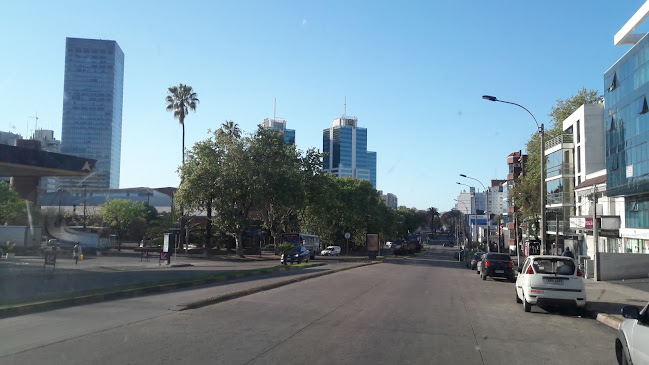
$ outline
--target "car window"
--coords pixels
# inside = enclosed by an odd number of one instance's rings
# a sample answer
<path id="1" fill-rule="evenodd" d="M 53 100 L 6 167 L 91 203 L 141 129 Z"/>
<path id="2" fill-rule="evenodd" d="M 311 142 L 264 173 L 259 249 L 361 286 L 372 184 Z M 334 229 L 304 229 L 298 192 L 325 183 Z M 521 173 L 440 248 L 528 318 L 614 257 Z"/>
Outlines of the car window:
<path id="1" fill-rule="evenodd" d="M 487 259 L 498 260 L 510 261 L 511 259 L 510 255 L 504 254 L 490 253 L 492 254 L 487 254 Z"/>
<path id="2" fill-rule="evenodd" d="M 575 273 L 575 265 L 572 260 L 558 259 L 537 259 L 533 262 L 535 273 L 548 274 L 571 275 Z"/>

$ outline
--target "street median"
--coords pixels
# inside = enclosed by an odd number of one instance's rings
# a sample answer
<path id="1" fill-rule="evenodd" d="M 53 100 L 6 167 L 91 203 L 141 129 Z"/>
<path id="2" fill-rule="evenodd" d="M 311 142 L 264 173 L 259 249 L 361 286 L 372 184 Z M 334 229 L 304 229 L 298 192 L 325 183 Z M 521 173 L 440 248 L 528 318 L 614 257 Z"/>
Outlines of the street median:
<path id="1" fill-rule="evenodd" d="M 305 264 L 287 266 L 281 265 L 268 268 L 244 270 L 185 278 L 168 280 L 157 282 L 149 282 L 134 284 L 126 286 L 97 289 L 41 298 L 31 298 L 21 303 L 11 304 L 0 306 L 0 318 L 3 318 L 56 309 L 67 307 L 94 303 L 103 301 L 129 298 L 143 295 L 152 294 L 192 287 L 223 282 L 261 275 L 321 266 L 326 263 L 309 263 Z"/>

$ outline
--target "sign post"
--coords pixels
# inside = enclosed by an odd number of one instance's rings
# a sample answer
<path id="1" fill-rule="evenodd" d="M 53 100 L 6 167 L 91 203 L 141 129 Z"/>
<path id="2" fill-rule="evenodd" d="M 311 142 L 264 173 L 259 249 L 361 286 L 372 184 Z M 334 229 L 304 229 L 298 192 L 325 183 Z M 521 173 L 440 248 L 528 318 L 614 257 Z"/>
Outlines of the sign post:
<path id="1" fill-rule="evenodd" d="M 350 237 L 350 233 L 348 232 L 347 231 L 344 235 L 344 236 L 346 240 L 346 256 L 348 256 L 349 252 L 349 244 L 348 242 Z"/>
<path id="2" fill-rule="evenodd" d="M 149 260 L 148 251 L 149 250 L 143 249 L 141 252 L 141 258 L 140 262 L 141 261 L 144 259 L 146 259 L 148 263 Z"/>
<path id="3" fill-rule="evenodd" d="M 49 251 L 45 252 L 45 256 L 44 265 L 43 269 L 45 269 L 46 265 L 50 265 L 54 267 L 53 268 L 55 271 L 56 259 L 56 247 L 52 247 L 52 251 Z"/>
<path id="4" fill-rule="evenodd" d="M 367 234 L 366 237 L 366 243 L 367 247 L 368 255 L 370 259 L 376 259 L 377 256 L 379 251 L 379 235 L 377 234 Z"/>

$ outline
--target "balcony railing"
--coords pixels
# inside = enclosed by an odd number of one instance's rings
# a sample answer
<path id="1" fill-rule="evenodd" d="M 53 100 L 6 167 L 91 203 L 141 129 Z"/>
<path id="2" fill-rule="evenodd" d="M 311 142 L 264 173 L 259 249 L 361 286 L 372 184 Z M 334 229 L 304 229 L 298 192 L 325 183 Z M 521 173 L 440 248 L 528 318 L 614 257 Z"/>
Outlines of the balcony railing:
<path id="1" fill-rule="evenodd" d="M 566 143 L 573 143 L 574 139 L 572 134 L 562 134 L 550 140 L 545 142 L 545 148 L 546 150 L 558 145 Z"/>
<path id="2" fill-rule="evenodd" d="M 574 174 L 574 167 L 573 163 L 562 163 L 562 164 L 554 166 L 548 167 L 546 171 L 546 178 L 549 178 L 561 175 L 568 176 L 573 176 Z"/>
<path id="3" fill-rule="evenodd" d="M 551 193 L 547 194 L 547 205 L 555 205 L 559 204 L 564 205 L 574 205 L 574 195 L 570 193 L 567 193 L 563 192 L 561 193 Z"/>

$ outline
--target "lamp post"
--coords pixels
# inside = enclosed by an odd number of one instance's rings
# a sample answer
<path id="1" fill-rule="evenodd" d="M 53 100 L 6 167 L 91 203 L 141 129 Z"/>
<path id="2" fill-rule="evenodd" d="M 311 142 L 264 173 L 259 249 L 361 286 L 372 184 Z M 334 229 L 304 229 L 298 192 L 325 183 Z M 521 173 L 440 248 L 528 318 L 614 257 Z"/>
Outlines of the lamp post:
<path id="1" fill-rule="evenodd" d="M 83 219 L 83 225 L 84 231 L 87 227 L 86 215 L 87 197 L 87 185 L 85 184 L 83 184 L 84 192 L 84 200 Z"/>
<path id="2" fill-rule="evenodd" d="M 474 194 L 472 194 L 473 203 L 475 207 L 474 220 L 475 226 L 474 231 L 475 241 L 473 242 L 478 242 L 477 229 L 477 199 L 474 191 Z M 470 188 L 474 188 L 470 186 L 469 185 L 458 182 L 455 183 L 457 184 L 466 186 Z"/>
<path id="3" fill-rule="evenodd" d="M 528 112 L 532 117 L 537 127 L 537 131 L 540 133 L 541 143 L 540 149 L 541 159 L 541 198 L 540 196 L 541 204 L 540 230 L 541 250 L 540 254 L 544 254 L 546 242 L 546 236 L 545 217 L 546 213 L 545 174 L 545 167 L 544 144 L 544 124 L 539 124 L 533 114 L 526 108 L 516 103 L 500 100 L 493 96 L 487 95 L 483 95 L 482 98 L 489 101 L 499 102 L 517 106 Z"/>
<path id="4" fill-rule="evenodd" d="M 481 184 L 486 195 L 486 205 L 487 227 L 487 252 L 491 252 L 490 231 L 490 224 L 489 203 L 489 193 L 488 189 L 486 189 L 484 184 L 480 181 L 479 180 L 472 177 L 470 177 L 464 174 L 460 174 L 460 176 L 466 178 L 474 180 Z M 477 209 L 477 199 L 476 201 L 476 211 Z"/>
<path id="5" fill-rule="evenodd" d="M 465 237 L 466 239 L 466 234 L 464 224 L 464 217 L 462 217 L 462 223 L 460 229 L 460 230 L 462 233 L 463 241 Z M 457 202 L 458 203 L 462 203 L 466 210 L 466 205 L 464 202 L 461 202 L 456 199 L 453 200 Z M 465 214 L 461 212 L 463 211 L 458 210 L 461 214 Z M 467 209 L 469 212 L 469 217 L 470 215 L 470 209 Z M 466 245 L 465 243 L 464 248 L 466 251 Z M 459 241 L 459 235 L 458 233 L 458 237 L 457 241 Z"/>

